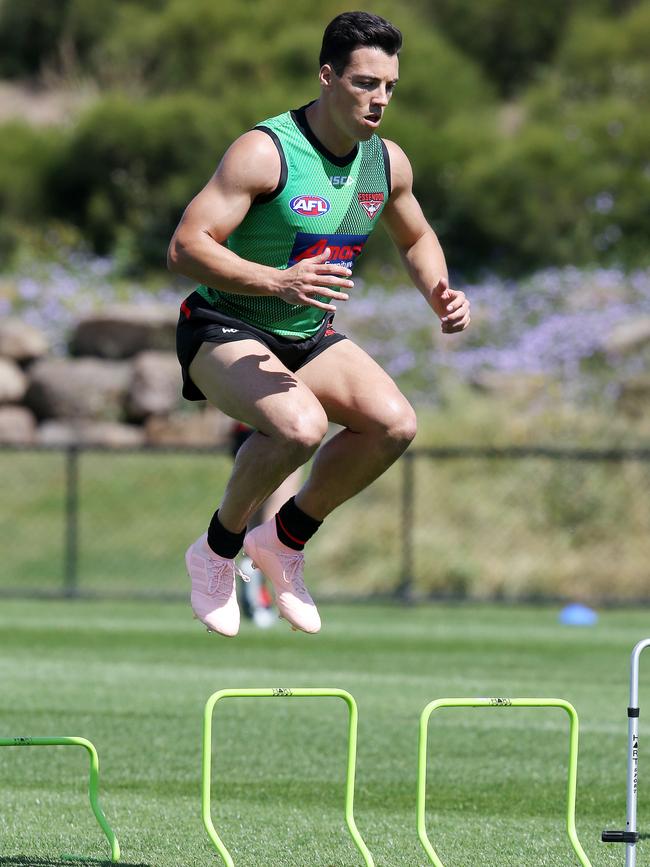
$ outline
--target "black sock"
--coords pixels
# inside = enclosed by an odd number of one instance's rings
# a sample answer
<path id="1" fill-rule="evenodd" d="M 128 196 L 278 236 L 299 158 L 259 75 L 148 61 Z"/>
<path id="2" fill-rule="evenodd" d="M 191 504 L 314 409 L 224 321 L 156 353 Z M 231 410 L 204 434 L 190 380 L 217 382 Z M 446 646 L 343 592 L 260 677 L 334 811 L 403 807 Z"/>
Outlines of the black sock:
<path id="1" fill-rule="evenodd" d="M 322 523 L 303 512 L 295 503 L 295 498 L 291 497 L 281 508 L 275 517 L 277 534 L 280 541 L 287 546 L 295 550 L 303 550 L 305 544 L 314 534 Z"/>
<path id="2" fill-rule="evenodd" d="M 242 547 L 246 529 L 240 533 L 233 533 L 223 527 L 219 520 L 218 511 L 214 514 L 208 529 L 208 545 L 214 553 L 223 558 L 232 559 L 238 554 Z"/>

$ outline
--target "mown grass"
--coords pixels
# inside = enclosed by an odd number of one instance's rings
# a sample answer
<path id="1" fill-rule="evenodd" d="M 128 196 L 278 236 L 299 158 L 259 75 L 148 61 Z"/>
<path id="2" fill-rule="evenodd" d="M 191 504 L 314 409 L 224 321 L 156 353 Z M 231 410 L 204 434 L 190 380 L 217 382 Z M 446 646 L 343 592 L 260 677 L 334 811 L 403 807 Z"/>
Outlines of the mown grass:
<path id="1" fill-rule="evenodd" d="M 293 634 L 285 626 L 259 632 L 247 623 L 233 641 L 206 635 L 183 605 L 112 602 L 5 602 L 1 603 L 0 730 L 4 736 L 83 735 L 96 743 L 102 764 L 101 801 L 122 845 L 124 864 L 133 867 L 189 867 L 218 863 L 200 820 L 201 719 L 204 704 L 211 692 L 224 687 L 335 686 L 352 691 L 360 712 L 356 821 L 379 866 L 404 867 L 428 863 L 415 834 L 415 794 L 418 716 L 429 699 L 448 696 L 556 696 L 572 701 L 581 715 L 581 754 L 578 785 L 578 830 L 594 867 L 621 864 L 622 850 L 599 843 L 602 827 L 621 827 L 624 821 L 628 655 L 634 642 L 648 633 L 647 612 L 607 612 L 591 630 L 561 627 L 552 608 L 323 606 L 324 631 L 316 637 Z M 343 815 L 346 714 L 342 701 L 326 700 L 229 700 L 216 706 L 213 736 L 213 819 L 239 867 L 354 867 L 362 862 L 346 834 Z M 567 842 L 563 824 L 568 734 L 566 715 L 558 710 L 443 710 L 431 718 L 427 815 L 429 834 L 446 865 L 540 865 L 558 867 L 577 863 Z M 105 863 L 107 845 L 90 812 L 85 795 L 86 755 L 71 748 L 10 748 L 0 749 L 0 863 L 63 867 L 62 852 L 84 856 L 87 864 Z M 650 821 L 642 757 L 639 802 L 639 829 Z M 650 695 L 642 684 L 642 707 Z"/>

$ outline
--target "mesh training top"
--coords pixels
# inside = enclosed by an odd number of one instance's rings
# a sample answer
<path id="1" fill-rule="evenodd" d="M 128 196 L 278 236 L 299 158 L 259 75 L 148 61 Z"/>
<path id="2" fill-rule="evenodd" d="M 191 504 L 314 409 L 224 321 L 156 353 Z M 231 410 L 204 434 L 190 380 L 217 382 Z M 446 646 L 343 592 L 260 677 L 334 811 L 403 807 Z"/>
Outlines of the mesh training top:
<path id="1" fill-rule="evenodd" d="M 306 121 L 305 107 L 268 119 L 254 128 L 269 134 L 277 147 L 281 161 L 281 176 L 275 192 L 256 199 L 242 222 L 226 241 L 227 247 L 244 259 L 284 270 L 303 259 L 322 254 L 328 246 L 331 251 L 330 263 L 346 265 L 352 269 L 390 194 L 390 163 L 385 143 L 376 135 L 358 145 L 345 157 L 336 157 L 317 140 Z M 277 335 L 294 339 L 305 339 L 315 334 L 329 312 L 312 306 L 292 305 L 277 297 L 231 293 L 203 285 L 196 289 L 208 303 L 223 313 Z"/>

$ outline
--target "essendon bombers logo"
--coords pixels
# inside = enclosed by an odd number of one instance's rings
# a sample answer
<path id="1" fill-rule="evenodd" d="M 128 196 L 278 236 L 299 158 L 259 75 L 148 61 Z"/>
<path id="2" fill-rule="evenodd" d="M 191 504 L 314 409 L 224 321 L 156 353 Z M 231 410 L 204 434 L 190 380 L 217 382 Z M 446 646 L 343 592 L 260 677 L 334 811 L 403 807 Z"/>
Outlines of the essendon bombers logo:
<path id="1" fill-rule="evenodd" d="M 358 193 L 358 197 L 359 203 L 366 212 L 369 218 L 373 220 L 384 204 L 384 192 L 377 192 L 375 193 Z"/>

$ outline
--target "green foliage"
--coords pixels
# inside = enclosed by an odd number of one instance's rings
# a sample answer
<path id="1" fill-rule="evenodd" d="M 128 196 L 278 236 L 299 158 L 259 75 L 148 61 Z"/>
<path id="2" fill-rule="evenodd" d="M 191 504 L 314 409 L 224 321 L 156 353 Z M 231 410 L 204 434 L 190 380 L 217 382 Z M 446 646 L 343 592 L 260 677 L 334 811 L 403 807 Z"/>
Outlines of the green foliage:
<path id="1" fill-rule="evenodd" d="M 21 233 L 21 224 L 34 224 L 42 221 L 52 209 L 48 196 L 48 181 L 61 152 L 62 136 L 57 132 L 44 136 L 22 122 L 12 122 L 0 128 L 0 261 L 8 261 L 19 240 Z"/>
<path id="2" fill-rule="evenodd" d="M 630 102 L 640 102 L 647 105 L 650 99 L 650 54 L 647 47 L 650 42 L 650 3 L 646 1 L 631 9 L 629 14 L 615 21 L 608 18 L 579 16 L 575 19 L 558 56 L 554 72 L 560 86 L 560 97 L 564 105 L 616 96 Z"/>
<path id="3" fill-rule="evenodd" d="M 129 246 L 136 261 L 161 264 L 171 231 L 190 198 L 198 192 L 212 172 L 231 135 L 236 132 L 223 115 L 206 98 L 179 95 L 137 103 L 120 96 L 109 97 L 101 101 L 82 118 L 71 134 L 51 182 L 51 194 L 57 199 L 62 216 L 83 227 L 97 251 L 107 252 L 120 243 Z"/>
<path id="4" fill-rule="evenodd" d="M 650 122 L 646 120 L 650 89 L 650 0 L 553 0 L 535 7 L 512 0 L 436 0 L 409 0 L 398 7 L 392 0 L 376 0 L 371 9 L 397 22 L 404 34 L 400 81 L 382 132 L 402 145 L 413 165 L 416 192 L 454 267 L 468 271 L 488 264 L 518 272 L 545 265 L 594 262 L 639 265 L 647 263 Z M 161 265 L 170 234 L 185 205 L 208 179 L 230 141 L 262 119 L 317 97 L 317 59 L 323 25 L 346 6 L 338 0 L 306 1 L 300 19 L 289 22 L 282 0 L 124 0 L 118 4 L 97 0 L 0 0 L 0 76 L 33 76 L 46 69 L 94 82 L 102 95 L 68 130 L 16 131 L 16 124 L 0 129 L 0 198 L 6 247 L 7 225 L 44 219 L 65 220 L 84 233 L 97 252 L 116 251 L 130 266 Z M 378 244 L 363 259 L 386 254 Z"/>
<path id="5" fill-rule="evenodd" d="M 573 5 L 565 0 L 550 0 L 539 4 L 523 3 L 519 0 L 481 0 L 480 4 L 473 0 L 437 0 L 437 2 L 424 4 L 428 10 L 432 22 L 459 48 L 481 65 L 486 75 L 506 94 L 518 90 L 534 76 L 539 67 L 551 58 L 562 36 Z"/>
<path id="6" fill-rule="evenodd" d="M 47 179 L 60 152 L 61 136 L 58 132 L 44 136 L 23 122 L 13 122 L 2 126 L 0 138 L 0 213 L 9 214 L 17 218 L 29 220 L 42 218 L 47 209 L 46 193 Z"/>
<path id="7" fill-rule="evenodd" d="M 637 4 L 640 0 L 549 0 L 541 4 L 523 3 L 518 0 L 483 0 L 479 3 L 474 0 L 420 0 L 419 6 L 433 24 L 456 46 L 480 65 L 485 75 L 497 85 L 502 94 L 507 95 L 518 92 L 535 78 L 543 67 L 552 62 L 575 15 L 585 16 L 602 15 L 619 16 Z"/>
<path id="8" fill-rule="evenodd" d="M 553 71 L 531 90 L 521 108 L 522 122 L 513 134 L 503 133 L 490 151 L 474 149 L 465 164 L 454 191 L 459 197 L 457 205 L 464 214 L 471 210 L 484 237 L 492 242 L 497 256 L 518 268 L 541 265 L 596 262 L 644 265 L 650 261 L 647 239 L 650 228 L 648 145 L 650 141 L 649 113 L 638 109 L 647 104 L 650 91 L 650 60 L 642 47 L 650 38 L 650 4 L 646 2 L 617 20 L 580 17 L 574 21 Z"/>
<path id="9" fill-rule="evenodd" d="M 11 77 L 37 74 L 45 69 L 57 71 L 70 71 L 73 66 L 87 62 L 93 47 L 110 28 L 114 19 L 117 5 L 100 0 L 4 0 L 0 5 L 0 74 Z"/>

